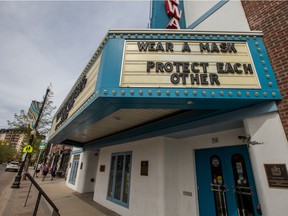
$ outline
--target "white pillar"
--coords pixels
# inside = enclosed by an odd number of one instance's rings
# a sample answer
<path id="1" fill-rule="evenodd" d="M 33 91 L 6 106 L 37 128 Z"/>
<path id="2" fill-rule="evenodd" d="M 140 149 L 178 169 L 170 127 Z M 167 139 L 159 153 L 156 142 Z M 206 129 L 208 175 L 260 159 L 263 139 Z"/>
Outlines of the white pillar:
<path id="1" fill-rule="evenodd" d="M 81 160 L 79 162 L 79 171 L 77 175 L 78 180 L 77 181 L 77 192 L 82 193 L 89 192 L 93 192 L 96 179 L 96 175 L 99 157 L 98 156 L 98 152 L 94 151 L 86 151 L 82 152 Z"/>
<path id="2" fill-rule="evenodd" d="M 271 112 L 259 116 L 251 117 L 244 119 L 244 123 L 246 134 L 251 136 L 251 141 L 263 142 L 263 144 L 250 145 L 249 152 L 258 195 L 259 201 L 261 205 L 263 215 L 269 216 L 270 215 L 287 215 L 287 208 L 288 192 L 287 188 L 281 188 L 269 187 L 267 177 L 264 166 L 264 164 L 286 164 L 287 168 L 288 160 L 288 148 L 287 139 L 285 134 L 283 128 L 278 112 Z"/>

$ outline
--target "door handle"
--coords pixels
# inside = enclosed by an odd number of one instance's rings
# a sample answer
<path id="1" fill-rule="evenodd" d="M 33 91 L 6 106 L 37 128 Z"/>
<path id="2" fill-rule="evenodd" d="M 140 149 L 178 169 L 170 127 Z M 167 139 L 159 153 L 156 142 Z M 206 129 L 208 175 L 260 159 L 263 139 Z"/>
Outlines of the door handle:
<path id="1" fill-rule="evenodd" d="M 228 189 L 226 185 L 212 184 L 210 184 L 211 188 L 211 191 L 224 192 L 228 192 L 229 191 L 229 187 Z"/>
<path id="2" fill-rule="evenodd" d="M 251 195 L 252 197 L 253 193 L 254 192 L 248 192 L 236 191 L 235 189 L 235 193 L 246 195 Z"/>
<path id="3" fill-rule="evenodd" d="M 239 189 L 252 190 L 252 187 L 250 186 L 235 186 L 233 187 Z"/>
<path id="4" fill-rule="evenodd" d="M 252 196 L 254 195 L 253 190 L 254 189 L 250 186 L 235 186 L 234 184 L 234 192 L 240 194 L 246 195 L 250 195 Z"/>

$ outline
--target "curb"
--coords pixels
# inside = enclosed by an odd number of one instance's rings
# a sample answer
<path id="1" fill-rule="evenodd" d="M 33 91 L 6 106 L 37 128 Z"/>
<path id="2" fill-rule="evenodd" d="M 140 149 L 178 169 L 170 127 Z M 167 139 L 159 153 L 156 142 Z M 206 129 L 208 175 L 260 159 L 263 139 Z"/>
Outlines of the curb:
<path id="1" fill-rule="evenodd" d="M 5 212 L 7 205 L 8 202 L 10 198 L 12 191 L 13 190 L 9 187 L 12 185 L 13 181 L 13 179 L 10 184 L 4 189 L 4 193 L 3 191 L 1 198 L 0 196 L 0 215 L 4 215 L 3 213 Z"/>

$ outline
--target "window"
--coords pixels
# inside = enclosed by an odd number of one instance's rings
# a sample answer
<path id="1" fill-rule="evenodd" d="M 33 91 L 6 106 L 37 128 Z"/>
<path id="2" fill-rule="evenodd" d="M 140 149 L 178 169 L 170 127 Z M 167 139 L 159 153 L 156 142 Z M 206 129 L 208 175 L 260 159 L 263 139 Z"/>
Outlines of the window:
<path id="1" fill-rule="evenodd" d="M 109 180 L 108 186 L 107 199 L 111 201 L 126 207 L 128 208 L 129 204 L 129 190 L 130 186 L 131 166 L 131 152 L 126 152 L 124 153 L 120 153 L 112 154 L 110 171 Z"/>
<path id="2" fill-rule="evenodd" d="M 71 170 L 69 179 L 69 183 L 70 183 L 74 185 L 75 185 L 76 176 L 77 176 L 78 167 L 79 163 L 80 155 L 75 155 L 73 159 Z"/>
<path id="3" fill-rule="evenodd" d="M 216 216 L 228 215 L 227 214 L 227 210 L 226 203 L 227 203 L 225 194 L 226 192 L 226 190 L 223 177 L 222 166 L 221 158 L 216 155 L 212 155 L 210 159 L 210 164 L 212 180 L 211 187 L 211 191 L 213 191 L 214 197 L 214 202 L 216 209 L 215 207 L 216 212 Z"/>

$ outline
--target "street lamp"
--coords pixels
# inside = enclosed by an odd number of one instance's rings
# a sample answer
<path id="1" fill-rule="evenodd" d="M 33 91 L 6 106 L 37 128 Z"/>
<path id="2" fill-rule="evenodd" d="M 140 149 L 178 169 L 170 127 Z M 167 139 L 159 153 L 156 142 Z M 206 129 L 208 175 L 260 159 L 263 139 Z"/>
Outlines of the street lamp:
<path id="1" fill-rule="evenodd" d="M 20 184 L 22 173 L 25 163 L 27 155 L 27 153 L 26 151 L 23 155 L 20 167 L 13 183 L 11 187 L 12 188 L 19 188 L 20 186 Z M 34 131 L 33 129 L 30 134 L 30 136 L 29 143 L 32 144 L 34 139 L 34 137 L 36 133 L 35 129 Z"/>
<path id="2" fill-rule="evenodd" d="M 29 141 L 29 145 L 33 145 L 34 140 L 37 133 L 37 127 L 46 102 L 47 97 L 50 90 L 49 86 L 46 91 L 46 93 L 43 101 L 43 105 L 41 107 L 35 123 L 34 129 L 31 131 Z M 11 188 L 19 188 L 20 186 L 20 184 L 22 173 L 25 163 L 27 155 L 27 153 L 23 153 L 25 154 L 23 155 L 21 165 L 16 176 L 12 185 Z"/>

